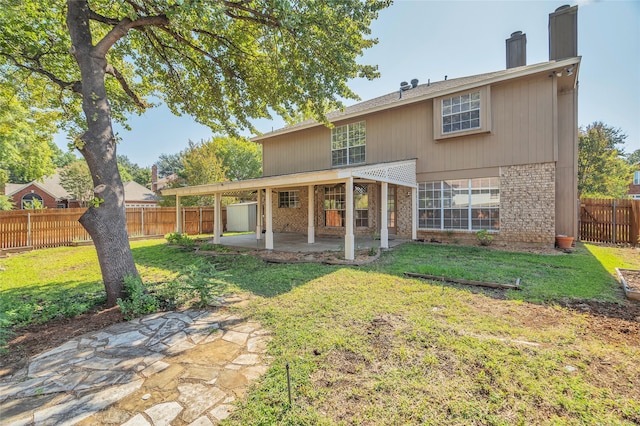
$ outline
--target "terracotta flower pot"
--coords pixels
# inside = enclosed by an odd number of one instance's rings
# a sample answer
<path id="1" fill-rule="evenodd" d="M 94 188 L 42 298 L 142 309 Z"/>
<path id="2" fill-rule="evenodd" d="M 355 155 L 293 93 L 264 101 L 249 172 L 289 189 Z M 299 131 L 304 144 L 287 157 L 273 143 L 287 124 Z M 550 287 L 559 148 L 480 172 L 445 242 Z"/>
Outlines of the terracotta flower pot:
<path id="1" fill-rule="evenodd" d="M 559 236 L 556 236 L 556 243 L 559 249 L 570 249 L 572 246 L 573 241 L 573 237 L 561 235 L 557 235 Z"/>

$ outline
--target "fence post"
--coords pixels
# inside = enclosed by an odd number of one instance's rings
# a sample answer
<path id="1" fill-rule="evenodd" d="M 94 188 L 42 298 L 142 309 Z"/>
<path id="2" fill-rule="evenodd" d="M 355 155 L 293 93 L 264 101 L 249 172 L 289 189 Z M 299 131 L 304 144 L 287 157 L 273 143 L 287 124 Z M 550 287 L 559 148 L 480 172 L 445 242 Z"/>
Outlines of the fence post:
<path id="1" fill-rule="evenodd" d="M 582 208 L 582 204 L 580 199 L 576 199 L 577 205 L 577 210 L 578 214 L 577 223 L 577 234 L 576 239 L 577 241 L 581 241 L 581 230 Z"/>
<path id="2" fill-rule="evenodd" d="M 612 243 L 616 245 L 616 234 L 617 230 L 616 217 L 617 204 L 615 199 L 613 200 L 612 209 L 613 216 L 612 219 Z"/>
<path id="3" fill-rule="evenodd" d="M 27 213 L 27 246 L 31 246 L 31 213 Z"/>
<path id="4" fill-rule="evenodd" d="M 145 234 L 145 229 L 144 214 L 145 210 L 143 206 L 141 209 L 141 232 L 143 236 L 147 234 Z"/>
<path id="5" fill-rule="evenodd" d="M 202 235 L 202 222 L 203 224 L 202 215 L 202 209 L 200 206 L 199 211 L 199 223 L 198 234 L 201 235 Z"/>

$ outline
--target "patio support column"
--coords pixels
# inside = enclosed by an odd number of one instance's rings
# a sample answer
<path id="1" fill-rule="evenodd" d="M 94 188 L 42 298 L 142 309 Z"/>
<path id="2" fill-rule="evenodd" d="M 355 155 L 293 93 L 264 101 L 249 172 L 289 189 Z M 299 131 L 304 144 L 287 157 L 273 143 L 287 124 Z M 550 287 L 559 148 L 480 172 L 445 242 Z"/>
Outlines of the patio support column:
<path id="1" fill-rule="evenodd" d="M 220 244 L 220 235 L 221 237 L 223 227 L 221 225 L 222 218 L 221 209 L 221 202 L 222 194 L 216 191 L 215 196 L 214 219 L 214 244 Z"/>
<path id="2" fill-rule="evenodd" d="M 381 209 L 380 239 L 380 248 L 386 249 L 389 248 L 388 239 L 388 182 L 381 182 L 381 199 L 380 203 Z"/>
<path id="3" fill-rule="evenodd" d="M 308 244 L 315 244 L 315 235 L 314 218 L 315 214 L 314 209 L 315 198 L 314 189 L 314 185 L 309 185 L 308 188 Z"/>
<path id="4" fill-rule="evenodd" d="M 417 240 L 417 190 L 414 186 L 411 189 L 411 207 L 412 229 L 412 240 Z"/>
<path id="5" fill-rule="evenodd" d="M 265 249 L 269 250 L 273 250 L 273 241 L 272 218 L 272 192 L 271 188 L 267 188 L 265 195 L 265 222 L 266 227 L 265 238 Z"/>
<path id="6" fill-rule="evenodd" d="M 262 237 L 262 189 L 258 189 L 257 196 L 257 207 L 256 230 L 256 239 L 261 241 Z"/>
<path id="7" fill-rule="evenodd" d="M 345 183 L 346 191 L 345 222 L 345 260 L 354 260 L 355 256 L 354 219 L 354 204 L 353 181 L 352 175 Z"/>
<path id="8" fill-rule="evenodd" d="M 181 234 L 182 232 L 182 224 L 181 209 L 180 196 L 176 195 L 176 232 Z"/>

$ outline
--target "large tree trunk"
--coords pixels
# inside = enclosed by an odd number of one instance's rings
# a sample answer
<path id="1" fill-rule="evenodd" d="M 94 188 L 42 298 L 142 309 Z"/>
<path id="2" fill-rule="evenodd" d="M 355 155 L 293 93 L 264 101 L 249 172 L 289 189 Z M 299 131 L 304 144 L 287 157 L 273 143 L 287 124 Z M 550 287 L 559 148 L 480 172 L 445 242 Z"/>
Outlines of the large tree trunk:
<path id="1" fill-rule="evenodd" d="M 80 218 L 80 222 L 91 236 L 95 244 L 107 297 L 107 306 L 115 306 L 118 297 L 124 297 L 123 286 L 125 275 L 138 276 L 128 240 L 124 199 L 124 189 L 117 165 L 116 148 L 116 141 L 113 133 L 110 110 L 105 87 L 105 74 L 107 63 L 105 55 L 97 53 L 92 43 L 92 38 L 89 26 L 89 8 L 86 0 L 68 0 L 67 22 L 72 42 L 72 52 L 78 63 L 81 73 L 83 110 L 87 120 L 87 130 L 81 137 L 78 147 L 88 164 L 96 191 L 95 195 L 98 200 L 105 200 L 89 207 L 85 214 Z"/>

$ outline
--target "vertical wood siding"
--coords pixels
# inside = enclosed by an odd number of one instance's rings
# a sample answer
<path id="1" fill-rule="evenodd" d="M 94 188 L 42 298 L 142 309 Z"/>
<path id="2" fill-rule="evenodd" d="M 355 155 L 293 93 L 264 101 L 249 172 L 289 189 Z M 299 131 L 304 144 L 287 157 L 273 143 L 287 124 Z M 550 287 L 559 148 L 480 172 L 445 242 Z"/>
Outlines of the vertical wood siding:
<path id="1" fill-rule="evenodd" d="M 543 75 L 496 84 L 490 87 L 492 115 L 491 132 L 451 138 L 438 141 L 434 140 L 433 117 L 433 99 L 366 115 L 352 120 L 334 122 L 336 126 L 362 120 L 366 121 L 366 164 L 417 158 L 417 173 L 443 172 L 532 163 L 545 163 L 554 161 L 554 92 L 553 79 Z M 331 168 L 330 129 L 320 126 L 314 128 L 274 137 L 264 141 L 264 175 L 269 176 Z"/>

